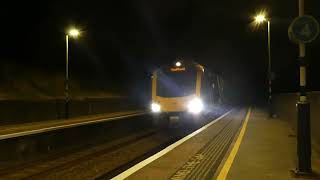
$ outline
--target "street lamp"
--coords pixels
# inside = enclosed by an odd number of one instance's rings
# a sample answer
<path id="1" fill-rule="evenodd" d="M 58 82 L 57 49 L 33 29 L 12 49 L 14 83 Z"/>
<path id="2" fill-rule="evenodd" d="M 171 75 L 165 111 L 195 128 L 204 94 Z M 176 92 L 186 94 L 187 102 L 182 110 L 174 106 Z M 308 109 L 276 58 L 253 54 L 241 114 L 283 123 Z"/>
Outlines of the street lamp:
<path id="1" fill-rule="evenodd" d="M 259 25 L 265 22 L 267 22 L 268 32 L 268 95 L 269 111 L 271 117 L 273 115 L 272 106 L 272 88 L 271 65 L 271 54 L 270 37 L 270 19 L 268 18 L 266 18 L 266 14 L 263 12 L 258 14 L 254 17 L 255 21 L 254 21 L 256 25 Z"/>
<path id="2" fill-rule="evenodd" d="M 266 21 L 265 15 L 263 14 L 259 14 L 255 16 L 255 21 L 257 24 L 264 23 L 262 22 Z"/>
<path id="3" fill-rule="evenodd" d="M 75 28 L 72 28 L 68 30 L 66 34 L 66 59 L 65 76 L 65 118 L 68 119 L 69 117 L 69 37 L 73 38 L 77 38 L 80 34 L 80 32 L 79 30 Z"/>

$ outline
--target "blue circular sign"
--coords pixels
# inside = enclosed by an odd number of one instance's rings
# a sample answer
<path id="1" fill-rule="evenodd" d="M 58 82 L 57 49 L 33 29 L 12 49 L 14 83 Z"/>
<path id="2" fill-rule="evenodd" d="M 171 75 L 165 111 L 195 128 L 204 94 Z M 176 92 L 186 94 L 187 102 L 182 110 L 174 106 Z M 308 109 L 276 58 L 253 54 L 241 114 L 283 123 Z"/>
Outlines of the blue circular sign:
<path id="1" fill-rule="evenodd" d="M 309 43 L 316 39 L 319 33 L 319 24 L 317 20 L 313 17 L 308 15 L 303 15 L 305 16 L 300 16 L 293 20 L 293 21 L 290 26 L 288 32 L 289 36 L 289 40 L 290 39 L 295 42 L 305 43 Z"/>

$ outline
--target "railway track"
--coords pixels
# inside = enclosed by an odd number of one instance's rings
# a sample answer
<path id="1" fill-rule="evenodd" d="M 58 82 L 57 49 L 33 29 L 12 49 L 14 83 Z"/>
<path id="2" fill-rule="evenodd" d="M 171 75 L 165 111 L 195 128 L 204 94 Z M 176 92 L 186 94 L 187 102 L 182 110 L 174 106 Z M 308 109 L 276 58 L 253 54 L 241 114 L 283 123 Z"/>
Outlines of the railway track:
<path id="1" fill-rule="evenodd" d="M 128 136 L 113 141 L 100 144 L 91 144 L 85 148 L 63 152 L 61 152 L 47 158 L 34 161 L 12 168 L 0 170 L 0 179 L 108 179 L 118 174 L 139 162 L 156 153 L 195 130 L 195 128 L 185 128 L 171 129 L 165 128 L 151 129 L 146 131 L 134 133 Z M 211 120 L 215 118 L 211 116 Z"/>

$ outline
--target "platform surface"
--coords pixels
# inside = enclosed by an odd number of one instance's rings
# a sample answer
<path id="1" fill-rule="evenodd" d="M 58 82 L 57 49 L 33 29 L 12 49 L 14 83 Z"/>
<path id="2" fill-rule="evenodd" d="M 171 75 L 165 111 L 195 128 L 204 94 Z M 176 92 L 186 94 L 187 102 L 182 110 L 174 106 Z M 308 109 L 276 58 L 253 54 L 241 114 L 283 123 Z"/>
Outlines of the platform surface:
<path id="1" fill-rule="evenodd" d="M 265 109 L 255 108 L 244 108 L 233 110 L 220 119 L 214 121 L 201 131 L 191 135 L 184 141 L 178 145 L 164 150 L 136 165 L 114 178 L 115 179 L 132 179 L 136 180 L 161 179 L 215 179 L 222 180 L 226 179 L 235 180 L 262 180 L 267 179 L 273 180 L 302 179 L 291 176 L 290 170 L 295 169 L 297 160 L 296 149 L 296 140 L 295 133 L 288 122 L 278 118 L 270 119 Z M 318 174 L 320 161 L 319 155 L 317 151 L 313 151 L 313 169 Z M 317 177 L 313 177 L 308 179 L 318 179 Z"/>
<path id="2" fill-rule="evenodd" d="M 261 109 L 253 108 L 253 112 L 249 121 L 246 133 L 242 142 L 240 148 L 229 172 L 227 179 L 234 180 L 256 179 L 263 180 L 311 179 L 320 179 L 319 177 L 305 178 L 295 178 L 290 171 L 295 169 L 297 164 L 296 139 L 296 133 L 287 121 L 285 121 L 280 118 L 269 118 L 267 112 Z M 314 173 L 319 173 L 320 160 L 318 151 L 313 150 L 313 156 L 312 160 Z"/>
<path id="3" fill-rule="evenodd" d="M 85 125 L 115 120 L 147 114 L 149 112 L 142 110 L 132 110 L 128 111 L 125 111 L 94 115 L 77 117 L 78 118 L 63 119 L 43 121 L 38 122 L 26 123 L 11 125 L 0 126 L 0 140 L 18 137 L 22 136 L 36 134 L 56 130 L 68 128 Z"/>

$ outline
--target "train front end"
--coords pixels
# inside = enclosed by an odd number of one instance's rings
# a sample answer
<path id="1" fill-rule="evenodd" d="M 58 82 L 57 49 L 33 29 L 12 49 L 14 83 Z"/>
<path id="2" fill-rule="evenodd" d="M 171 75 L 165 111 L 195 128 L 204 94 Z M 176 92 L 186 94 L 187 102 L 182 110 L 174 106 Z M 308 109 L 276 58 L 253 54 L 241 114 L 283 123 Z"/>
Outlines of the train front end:
<path id="1" fill-rule="evenodd" d="M 205 108 L 205 104 L 201 98 L 200 89 L 201 91 L 201 81 L 204 71 L 203 67 L 197 64 L 192 64 L 188 65 L 178 62 L 171 66 L 167 67 L 163 67 L 153 72 L 152 87 L 152 98 L 151 109 L 154 114 L 158 116 L 163 116 L 169 119 L 181 119 L 182 116 L 186 117 L 190 117 L 199 116 Z"/>

